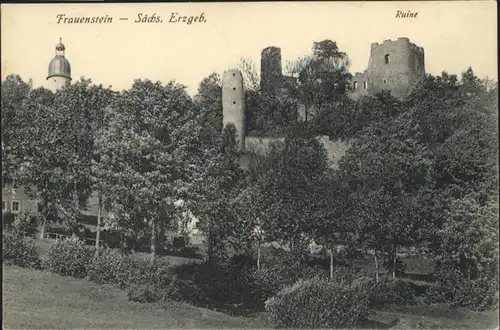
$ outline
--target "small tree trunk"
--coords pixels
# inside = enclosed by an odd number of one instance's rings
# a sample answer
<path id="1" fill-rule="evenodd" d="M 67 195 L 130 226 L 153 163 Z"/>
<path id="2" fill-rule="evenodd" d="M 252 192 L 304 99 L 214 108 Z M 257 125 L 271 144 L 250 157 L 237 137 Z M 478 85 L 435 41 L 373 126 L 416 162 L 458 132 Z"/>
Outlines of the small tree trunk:
<path id="1" fill-rule="evenodd" d="M 392 279 L 395 280 L 396 276 L 396 261 L 397 257 L 396 248 L 394 245 L 393 250 L 393 258 L 392 275 Z"/>
<path id="2" fill-rule="evenodd" d="M 40 238 L 43 239 L 45 238 L 45 234 L 46 220 L 45 216 L 42 216 L 42 223 L 40 227 Z"/>
<path id="3" fill-rule="evenodd" d="M 211 226 L 209 227 L 207 238 L 207 260 L 209 263 L 213 261 L 213 243 L 212 230 Z"/>
<path id="4" fill-rule="evenodd" d="M 97 224 L 96 233 L 96 244 L 95 249 L 96 247 L 95 255 L 97 256 L 98 254 L 100 242 L 100 231 L 101 219 L 102 203 L 102 199 L 101 195 L 99 195 L 98 202 Z"/>
<path id="5" fill-rule="evenodd" d="M 261 244 L 259 239 L 258 244 L 258 249 L 257 253 L 258 251 L 257 260 L 257 269 L 260 270 L 260 266 L 261 250 Z"/>
<path id="6" fill-rule="evenodd" d="M 121 230 L 120 237 L 120 246 L 121 256 L 123 259 L 124 255 L 125 245 L 124 239 L 124 235 L 123 230 Z"/>
<path id="7" fill-rule="evenodd" d="M 151 262 L 154 262 L 156 257 L 156 221 L 154 220 L 152 220 L 151 225 Z"/>
<path id="8" fill-rule="evenodd" d="M 43 239 L 45 238 L 46 221 L 48 216 L 48 203 L 46 199 L 44 197 L 43 202 L 41 209 L 39 207 L 40 215 L 41 213 L 42 222 L 40 225 L 40 238 Z"/>
<path id="9" fill-rule="evenodd" d="M 75 211 L 77 211 L 79 208 L 79 202 L 78 197 L 77 184 L 76 179 L 73 184 L 74 194 Z"/>
<path id="10" fill-rule="evenodd" d="M 379 266 L 378 262 L 377 253 L 375 249 L 374 252 L 374 258 L 376 270 L 376 283 L 379 283 Z"/>
<path id="11" fill-rule="evenodd" d="M 333 264 L 334 259 L 333 254 L 333 249 L 332 246 L 329 250 L 330 256 L 330 279 L 333 279 L 334 267 L 334 262 Z"/>

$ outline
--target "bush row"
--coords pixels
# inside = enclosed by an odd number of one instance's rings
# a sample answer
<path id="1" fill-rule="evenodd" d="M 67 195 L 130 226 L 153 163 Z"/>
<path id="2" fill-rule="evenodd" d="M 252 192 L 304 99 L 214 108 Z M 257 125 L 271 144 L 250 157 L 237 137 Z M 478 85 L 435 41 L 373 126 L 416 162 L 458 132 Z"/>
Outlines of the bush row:
<path id="1" fill-rule="evenodd" d="M 162 301 L 166 299 L 186 302 L 202 307 L 226 308 L 232 305 L 238 305 L 249 311 L 263 311 L 267 300 L 274 297 L 276 303 L 268 303 L 275 316 L 293 312 L 293 307 L 286 312 L 276 310 L 277 301 L 285 297 L 305 294 L 301 301 L 305 304 L 309 304 L 308 295 L 312 295 L 319 288 L 325 288 L 323 282 L 328 276 L 328 272 L 321 268 L 311 267 L 297 259 L 282 257 L 260 270 L 255 269 L 255 260 L 245 256 L 235 256 L 224 265 L 215 266 L 209 263 L 191 263 L 173 267 L 166 265 L 151 264 L 145 260 L 137 260 L 130 257 L 123 257 L 111 250 L 101 250 L 96 257 L 94 247 L 87 246 L 77 238 L 53 241 L 49 249 L 46 260 L 42 263 L 33 239 L 4 232 L 4 263 L 29 268 L 43 268 L 61 275 L 87 279 L 97 283 L 115 285 L 129 290 L 129 299 L 144 302 Z M 438 277 L 436 286 L 421 286 L 411 282 L 402 280 L 377 283 L 371 282 L 367 302 L 369 308 L 377 309 L 389 304 L 406 305 L 419 304 L 424 297 L 426 302 L 447 302 L 454 306 L 466 307 L 479 310 L 494 307 L 498 299 L 498 283 L 480 279 L 472 281 L 464 279 L 460 274 L 449 271 Z M 350 284 L 360 280 L 356 272 L 347 268 L 337 267 L 334 278 L 328 282 L 351 288 Z M 327 286 L 335 294 L 340 294 L 340 288 Z M 306 324 L 313 321 L 301 320 L 298 324 Z M 313 293 L 303 293 L 311 289 Z M 323 316 L 315 316 L 321 321 Z"/>

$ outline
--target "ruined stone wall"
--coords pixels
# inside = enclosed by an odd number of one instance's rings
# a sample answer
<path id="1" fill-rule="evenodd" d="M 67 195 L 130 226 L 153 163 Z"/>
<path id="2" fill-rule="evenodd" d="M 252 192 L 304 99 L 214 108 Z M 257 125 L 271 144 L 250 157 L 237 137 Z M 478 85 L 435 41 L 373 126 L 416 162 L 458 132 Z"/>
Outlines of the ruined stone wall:
<path id="1" fill-rule="evenodd" d="M 425 66 L 425 55 L 423 47 L 420 47 L 414 44 L 411 44 L 411 53 L 410 64 L 411 68 L 410 73 L 411 73 L 410 78 L 410 84 L 413 86 L 424 79 L 426 75 Z"/>
<path id="2" fill-rule="evenodd" d="M 284 142 L 284 138 L 278 137 L 246 137 L 245 146 L 245 151 L 250 153 L 254 153 L 260 155 L 266 155 L 270 150 L 272 145 L 277 146 Z"/>
<path id="3" fill-rule="evenodd" d="M 244 149 L 245 143 L 245 96 L 242 73 L 237 70 L 230 70 L 225 72 L 223 76 L 222 87 L 223 124 L 225 128 L 231 122 L 236 128 L 238 141 L 240 150 Z"/>
<path id="4" fill-rule="evenodd" d="M 364 96 L 369 95 L 368 82 L 368 77 L 366 73 L 366 72 L 362 73 L 354 73 L 351 85 L 351 90 L 350 94 L 352 98 L 356 100 L 362 96 Z"/>
<path id="5" fill-rule="evenodd" d="M 375 94 L 383 90 L 390 90 L 393 96 L 400 98 L 406 96 L 408 92 L 419 78 L 425 76 L 425 70 L 423 49 L 411 43 L 408 38 L 399 38 L 395 41 L 385 40 L 382 44 L 376 43 L 371 44 L 371 53 L 367 72 L 368 78 L 368 88 L 371 94 Z"/>
<path id="6" fill-rule="evenodd" d="M 268 47 L 263 49 L 261 53 L 261 83 L 260 81 L 261 92 L 264 94 L 274 94 L 280 89 L 283 84 L 283 80 L 281 58 L 281 49 L 277 47 Z"/>
<path id="7" fill-rule="evenodd" d="M 327 136 L 318 136 L 316 139 L 322 144 L 326 151 L 328 166 L 332 168 L 337 168 L 339 160 L 344 156 L 347 150 L 351 145 L 350 141 L 332 140 Z M 284 138 L 276 137 L 247 137 L 246 140 L 245 150 L 248 154 L 242 162 L 247 165 L 249 161 L 249 154 L 266 155 L 270 152 L 272 145 L 277 146 L 284 142 Z"/>

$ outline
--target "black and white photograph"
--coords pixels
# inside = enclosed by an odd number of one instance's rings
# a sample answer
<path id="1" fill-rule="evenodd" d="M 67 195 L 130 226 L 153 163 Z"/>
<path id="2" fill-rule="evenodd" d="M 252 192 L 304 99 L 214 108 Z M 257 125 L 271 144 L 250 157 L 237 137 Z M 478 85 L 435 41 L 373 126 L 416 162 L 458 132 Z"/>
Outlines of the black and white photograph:
<path id="1" fill-rule="evenodd" d="M 497 1 L 479 1 L 351 1 L 160 3 L 14 3 L 1 5 L 1 135 L 2 196 L 2 329 L 499 329 L 499 186 Z"/>

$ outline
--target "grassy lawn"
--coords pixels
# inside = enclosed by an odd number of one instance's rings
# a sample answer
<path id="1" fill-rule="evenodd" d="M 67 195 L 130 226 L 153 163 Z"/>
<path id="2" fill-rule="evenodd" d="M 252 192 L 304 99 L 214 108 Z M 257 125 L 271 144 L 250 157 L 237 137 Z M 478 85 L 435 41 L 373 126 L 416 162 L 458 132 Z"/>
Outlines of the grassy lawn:
<path id="1" fill-rule="evenodd" d="M 389 320 L 398 318 L 399 322 L 390 329 L 399 329 L 420 328 L 429 329 L 433 328 L 444 329 L 498 329 L 498 311 L 475 312 L 465 309 L 460 308 L 454 309 L 444 305 L 432 305 L 428 306 L 391 306 L 382 311 L 378 311 L 374 319 L 385 323 Z"/>
<path id="2" fill-rule="evenodd" d="M 165 307 L 155 304 L 145 304 L 129 302 L 125 291 L 120 291 L 112 287 L 97 285 L 87 281 L 58 276 L 50 273 L 8 266 L 4 266 L 3 291 L 3 321 L 4 328 L 30 329 L 37 328 L 53 329 L 58 328 L 130 328 L 237 328 L 266 327 L 261 319 L 253 318 L 233 317 L 217 312 L 194 307 L 186 304 L 173 303 Z"/>
<path id="3" fill-rule="evenodd" d="M 112 287 L 99 285 L 83 280 L 78 280 L 44 272 L 8 266 L 4 266 L 3 292 L 4 328 L 137 328 L 270 328 L 263 316 L 253 317 L 235 317 L 225 314 L 180 303 L 172 303 L 167 306 L 129 302 L 126 291 L 121 291 Z M 498 329 L 498 311 L 474 312 L 464 309 L 454 309 L 441 305 L 430 306 L 392 306 L 376 312 L 362 328 L 387 328 L 389 324 L 391 329 L 425 328 L 460 329 Z M 404 260 L 414 274 L 432 272 L 433 266 L 429 261 L 411 257 Z M 160 260 L 172 265 L 176 265 L 197 259 L 168 256 L 159 256 Z M 358 265 L 365 270 L 375 270 L 369 258 L 358 260 Z M 38 239 L 37 244 L 43 256 L 47 251 L 51 241 Z M 149 253 L 134 253 L 131 257 L 139 259 L 149 259 Z"/>
<path id="4" fill-rule="evenodd" d="M 44 272 L 9 266 L 4 266 L 3 293 L 3 313 L 4 328 L 16 329 L 95 328 L 132 328 L 136 329 L 153 328 L 270 328 L 263 317 L 235 317 L 181 303 L 172 303 L 167 306 L 129 302 L 125 292 L 112 287 L 99 285 L 83 280 L 74 279 Z M 463 309 L 452 309 L 441 305 L 408 307 L 393 306 L 377 312 L 370 320 L 376 321 L 371 325 L 365 325 L 364 328 L 374 328 L 398 319 L 397 323 L 392 325 L 391 329 L 426 328 L 436 327 L 451 329 L 493 329 L 498 327 L 498 311 L 474 312 Z"/>

